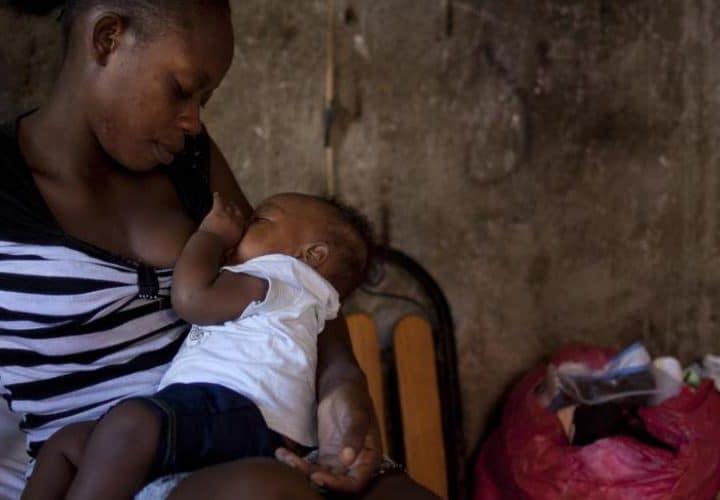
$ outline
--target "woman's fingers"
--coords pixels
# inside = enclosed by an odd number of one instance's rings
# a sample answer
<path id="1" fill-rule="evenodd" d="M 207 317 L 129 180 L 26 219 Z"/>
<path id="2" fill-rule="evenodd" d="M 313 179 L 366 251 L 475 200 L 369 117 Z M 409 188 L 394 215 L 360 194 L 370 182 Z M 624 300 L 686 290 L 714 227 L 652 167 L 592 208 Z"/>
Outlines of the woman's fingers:
<path id="1" fill-rule="evenodd" d="M 364 445 L 367 434 L 371 431 L 371 419 L 364 406 L 357 404 L 356 393 L 353 388 L 346 388 L 347 390 L 338 391 L 333 400 L 321 405 L 318 410 L 320 445 L 319 443 L 320 462 L 329 465 L 339 463 L 346 466 L 350 465 Z"/>
<path id="2" fill-rule="evenodd" d="M 275 453 L 275 457 L 280 461 L 291 467 L 295 468 L 308 477 L 315 472 L 324 470 L 323 466 L 309 461 L 284 448 L 278 448 Z"/>
<path id="3" fill-rule="evenodd" d="M 294 453 L 284 448 L 280 448 L 276 451 L 275 455 L 278 460 L 299 471 L 317 485 L 334 491 L 346 493 L 356 493 L 362 490 L 370 479 L 379 461 L 379 450 L 372 447 L 365 446 L 357 455 L 352 448 L 347 448 L 342 451 L 340 459 L 343 462 L 350 462 L 348 468 L 318 463 L 313 463 L 298 456 Z M 366 443 L 370 444 L 373 440 L 371 436 L 366 436 Z"/>
<path id="4" fill-rule="evenodd" d="M 372 447 L 366 447 L 361 450 L 356 459 L 349 467 L 348 477 L 353 478 L 353 484 L 356 484 L 362 487 L 370 480 L 374 472 L 378 466 L 381 460 L 380 447 L 370 446 Z"/>
<path id="5" fill-rule="evenodd" d="M 318 471 L 311 474 L 310 478 L 317 485 L 337 492 L 352 493 L 360 491 L 365 484 L 351 475 L 339 475 L 333 474 L 327 471 Z"/>
<path id="6" fill-rule="evenodd" d="M 340 461 L 346 467 L 334 467 L 326 465 L 324 469 L 315 471 L 310 474 L 311 480 L 318 485 L 338 492 L 351 493 L 356 493 L 362 490 L 367 484 L 381 460 L 381 456 L 379 436 L 371 426 L 364 437 L 364 445 L 357 453 L 353 448 L 349 447 L 344 448 L 334 462 Z"/>
<path id="7" fill-rule="evenodd" d="M 318 484 L 330 489 L 345 492 L 356 492 L 362 490 L 367 484 L 380 461 L 382 454 L 378 427 L 375 421 L 371 404 L 366 392 L 362 386 L 357 384 L 344 384 L 322 400 L 318 407 L 319 439 L 319 463 L 325 466 L 325 470 L 313 473 L 310 478 Z"/>
<path id="8" fill-rule="evenodd" d="M 346 465 L 350 465 L 355 458 L 357 454 L 362 448 L 368 432 L 370 432 L 371 423 L 367 415 L 358 411 L 353 417 L 350 424 L 347 428 L 343 437 L 343 447 L 338 454 L 338 458 Z M 343 458 L 349 459 L 347 463 Z"/>
<path id="9" fill-rule="evenodd" d="M 278 448 L 275 452 L 275 457 L 280 461 L 291 467 L 297 469 L 306 475 L 310 475 L 310 463 L 303 459 L 299 457 L 294 453 L 284 448 Z"/>
<path id="10" fill-rule="evenodd" d="M 346 493 L 357 493 L 363 489 L 370 479 L 377 465 L 375 460 L 361 452 L 357 459 L 347 471 L 343 474 L 334 473 L 328 470 L 321 470 L 311 473 L 310 477 L 312 481 L 318 485 L 334 491 Z"/>

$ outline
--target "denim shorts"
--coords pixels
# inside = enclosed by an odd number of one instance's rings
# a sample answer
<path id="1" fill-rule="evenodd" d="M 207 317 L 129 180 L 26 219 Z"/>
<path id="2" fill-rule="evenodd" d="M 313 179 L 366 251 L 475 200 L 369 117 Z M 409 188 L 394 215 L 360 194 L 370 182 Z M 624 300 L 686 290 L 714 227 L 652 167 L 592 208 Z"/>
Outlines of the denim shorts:
<path id="1" fill-rule="evenodd" d="M 286 446 L 287 440 L 281 435 L 269 429 L 258 407 L 249 399 L 223 386 L 205 383 L 171 384 L 152 396 L 132 398 L 148 405 L 160 419 L 160 434 L 154 460 L 148 479 L 153 479 L 163 475 L 191 471 L 207 466 L 247 457 L 272 457 L 277 447 Z"/>

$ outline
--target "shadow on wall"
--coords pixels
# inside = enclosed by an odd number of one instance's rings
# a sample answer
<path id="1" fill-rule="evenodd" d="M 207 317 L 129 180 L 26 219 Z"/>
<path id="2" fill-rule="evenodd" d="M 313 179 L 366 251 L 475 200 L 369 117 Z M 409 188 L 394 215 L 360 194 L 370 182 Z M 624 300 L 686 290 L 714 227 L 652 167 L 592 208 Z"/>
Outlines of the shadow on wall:
<path id="1" fill-rule="evenodd" d="M 5 103 L 8 103 L 10 99 L 10 87 L 8 79 L 8 74 L 9 74 L 7 62 L 3 56 L 2 52 L 0 52 L 0 116 L 4 117 L 9 113 L 9 109 L 5 109 Z"/>
<path id="2" fill-rule="evenodd" d="M 34 0 L 30 1 L 26 0 L 9 0 L 10 6 L 21 12 L 41 15 L 46 14 L 53 9 L 65 3 L 63 0 Z"/>

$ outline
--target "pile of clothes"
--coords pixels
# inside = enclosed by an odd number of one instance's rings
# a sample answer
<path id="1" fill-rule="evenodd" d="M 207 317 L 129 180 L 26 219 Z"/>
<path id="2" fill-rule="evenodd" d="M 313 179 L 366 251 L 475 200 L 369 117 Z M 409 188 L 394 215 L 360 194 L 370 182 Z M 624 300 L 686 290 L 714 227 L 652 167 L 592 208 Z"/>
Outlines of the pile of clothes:
<path id="1" fill-rule="evenodd" d="M 635 344 L 619 353 L 589 346 L 575 346 L 555 353 L 550 364 L 529 372 L 513 390 L 504 408 L 502 422 L 484 445 L 475 468 L 475 500 L 528 499 L 581 499 L 713 500 L 720 488 L 720 357 L 707 356 L 702 363 L 683 370 L 675 358 L 652 359 L 643 345 Z"/>

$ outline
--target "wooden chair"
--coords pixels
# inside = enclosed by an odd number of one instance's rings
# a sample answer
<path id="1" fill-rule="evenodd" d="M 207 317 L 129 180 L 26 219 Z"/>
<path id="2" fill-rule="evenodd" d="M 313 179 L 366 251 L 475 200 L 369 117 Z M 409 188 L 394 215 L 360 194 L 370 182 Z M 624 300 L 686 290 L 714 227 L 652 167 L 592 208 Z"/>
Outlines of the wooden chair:
<path id="1" fill-rule="evenodd" d="M 397 384 L 396 393 L 397 401 L 387 404 L 386 378 L 384 374 L 379 337 L 373 318 L 365 314 L 352 314 L 347 317 L 354 352 L 367 378 L 371 396 L 380 425 L 383 448 L 386 454 L 396 458 L 387 423 L 392 422 L 387 407 L 399 408 L 402 431 L 402 448 L 403 462 L 412 478 L 444 499 L 448 499 L 448 483 L 443 425 L 436 364 L 436 354 L 431 325 L 423 318 L 416 315 L 405 316 L 394 326 L 392 345 L 394 367 L 393 374 Z"/>

